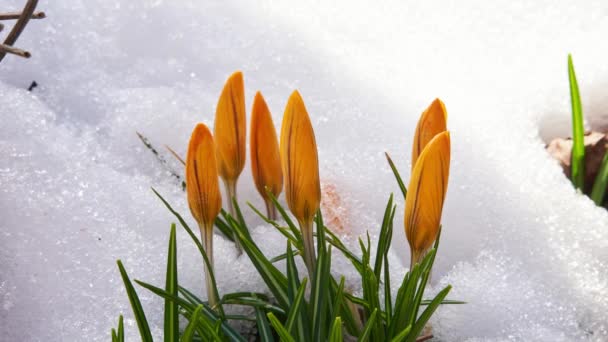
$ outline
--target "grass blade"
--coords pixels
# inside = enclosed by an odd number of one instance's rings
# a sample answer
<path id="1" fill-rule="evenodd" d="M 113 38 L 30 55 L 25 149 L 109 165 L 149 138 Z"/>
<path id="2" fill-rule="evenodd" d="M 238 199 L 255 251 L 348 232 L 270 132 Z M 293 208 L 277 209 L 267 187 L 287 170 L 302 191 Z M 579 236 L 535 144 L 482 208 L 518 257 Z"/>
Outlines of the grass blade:
<path id="1" fill-rule="evenodd" d="M 178 294 L 178 284 L 177 263 L 176 228 L 175 224 L 171 224 L 171 228 L 168 251 L 166 274 L 166 281 L 165 290 L 176 297 Z M 179 324 L 178 305 L 176 302 L 166 299 L 165 301 L 164 324 L 164 341 L 167 342 L 177 341 L 179 338 Z"/>
<path id="2" fill-rule="evenodd" d="M 359 337 L 358 342 L 363 342 L 368 341 L 370 337 L 374 327 L 376 324 L 376 318 L 378 313 L 378 309 L 375 309 L 372 313 L 367 321 L 361 334 Z"/>
<path id="3" fill-rule="evenodd" d="M 571 55 L 568 55 L 568 69 L 570 92 L 572 111 L 572 119 L 573 141 L 571 167 L 571 172 L 572 182 L 574 186 L 582 191 L 584 190 L 585 162 L 584 132 L 583 121 L 583 114 L 582 107 L 578 85 Z"/>
<path id="4" fill-rule="evenodd" d="M 291 334 L 293 327 L 294 323 L 297 319 L 305 313 L 301 309 L 302 305 L 306 287 L 307 283 L 307 278 L 304 278 L 296 294 L 292 304 L 288 313 L 285 327 Z"/>
<path id="5" fill-rule="evenodd" d="M 404 329 L 396 336 L 390 341 L 393 342 L 400 342 L 404 340 L 408 336 L 412 328 L 411 325 Z"/>
<path id="6" fill-rule="evenodd" d="M 431 303 L 424 311 L 412 327 L 411 331 L 408 335 L 406 342 L 415 342 L 417 336 L 421 333 L 431 316 L 447 295 L 451 289 L 451 285 L 449 285 L 438 293 Z"/>
<path id="7" fill-rule="evenodd" d="M 120 342 L 124 342 L 124 328 L 123 317 L 121 314 L 119 317 L 118 331 L 117 334 L 117 341 Z"/>
<path id="8" fill-rule="evenodd" d="M 268 313 L 267 315 L 271 325 L 272 325 L 279 336 L 282 342 L 295 342 L 294 338 L 293 338 L 287 330 L 280 322 L 273 313 Z"/>
<path id="9" fill-rule="evenodd" d="M 274 342 L 274 340 L 270 326 L 267 317 L 261 309 L 257 308 L 255 309 L 256 323 L 258 332 L 261 342 Z"/>
<path id="10" fill-rule="evenodd" d="M 189 322 L 185 329 L 181 339 L 182 342 L 189 342 L 193 341 L 197 324 L 203 308 L 203 304 L 197 306 L 194 312 L 191 317 Z"/>
<path id="11" fill-rule="evenodd" d="M 328 341 L 331 342 L 341 342 L 343 341 L 342 334 L 342 324 L 341 319 L 340 317 L 336 317 L 332 326 L 330 335 Z"/>
<path id="12" fill-rule="evenodd" d="M 592 200 L 594 201 L 596 205 L 601 206 L 603 203 L 605 196 L 606 190 L 608 186 L 608 153 L 606 153 L 603 158 L 600 168 L 595 180 L 592 191 L 591 196 Z"/>
<path id="13" fill-rule="evenodd" d="M 117 264 L 123 281 L 125 286 L 130 303 L 139 329 L 141 338 L 143 342 L 152 342 L 153 340 L 147 320 L 142 306 L 136 291 L 135 290 L 121 261 L 122 260 L 117 260 Z"/>
<path id="14" fill-rule="evenodd" d="M 385 155 L 388 163 L 394 175 L 397 182 L 402 193 L 404 198 L 407 196 L 407 190 L 403 181 L 394 163 L 387 152 L 385 152 Z"/>

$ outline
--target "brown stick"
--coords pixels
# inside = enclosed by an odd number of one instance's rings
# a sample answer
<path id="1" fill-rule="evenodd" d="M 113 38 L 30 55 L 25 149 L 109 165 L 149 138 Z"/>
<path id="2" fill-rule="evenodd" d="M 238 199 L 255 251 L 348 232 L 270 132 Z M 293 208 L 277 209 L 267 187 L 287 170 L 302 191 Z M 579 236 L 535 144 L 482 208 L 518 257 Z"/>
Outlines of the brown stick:
<path id="1" fill-rule="evenodd" d="M 422 342 L 432 339 L 434 336 L 432 334 L 428 334 L 430 335 L 421 336 L 416 339 L 416 342 Z"/>
<path id="2" fill-rule="evenodd" d="M 30 52 L 20 49 L 10 46 L 2 44 L 0 44 L 0 53 L 8 53 L 16 55 L 25 58 L 30 58 L 31 56 Z"/>
<path id="3" fill-rule="evenodd" d="M 4 42 L 4 45 L 12 46 L 16 41 L 19 36 L 29 21 L 36 7 L 38 0 L 28 0 L 22 12 L 22 14 L 8 35 Z M 0 51 L 0 63 L 5 56 L 7 52 Z"/>
<path id="4" fill-rule="evenodd" d="M 0 25 L 0 33 L 4 28 L 4 26 L 1 22 Z"/>
<path id="5" fill-rule="evenodd" d="M 13 20 L 21 18 L 22 12 L 9 12 L 7 13 L 0 13 L 0 20 Z M 42 19 L 46 17 L 46 15 L 44 12 L 40 11 L 41 12 L 36 12 L 31 15 L 30 19 Z"/>

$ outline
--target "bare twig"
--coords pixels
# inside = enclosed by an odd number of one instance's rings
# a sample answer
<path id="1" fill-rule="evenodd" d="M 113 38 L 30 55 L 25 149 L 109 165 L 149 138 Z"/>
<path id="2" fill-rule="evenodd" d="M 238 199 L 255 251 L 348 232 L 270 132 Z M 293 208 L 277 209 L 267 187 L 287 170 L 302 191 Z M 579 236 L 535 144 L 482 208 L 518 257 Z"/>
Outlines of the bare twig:
<path id="1" fill-rule="evenodd" d="M 0 13 L 0 20 L 13 20 L 21 18 L 22 12 L 9 12 L 7 13 Z M 46 17 L 46 15 L 44 12 L 40 11 L 41 12 L 36 12 L 31 14 L 30 19 L 42 19 Z"/>
<path id="2" fill-rule="evenodd" d="M 19 18 L 5 40 L 4 45 L 12 46 L 16 41 L 19 36 L 22 32 L 29 21 L 36 7 L 38 0 L 28 0 Z M 5 51 L 0 51 L 0 63 L 5 56 L 7 52 Z"/>
<path id="3" fill-rule="evenodd" d="M 434 336 L 431 334 L 427 335 L 421 336 L 416 339 L 416 342 L 422 342 L 427 341 L 433 338 Z"/>
<path id="4" fill-rule="evenodd" d="M 165 148 L 177 159 L 184 165 L 185 165 L 185 161 L 171 148 L 167 145 L 165 145 Z"/>
<path id="5" fill-rule="evenodd" d="M 0 32 L 3 30 L 4 26 L 1 22 L 0 25 Z"/>
<path id="6" fill-rule="evenodd" d="M 0 44 L 0 53 L 8 53 L 16 55 L 25 58 L 30 58 L 31 56 L 30 52 L 17 48 L 8 45 Z"/>

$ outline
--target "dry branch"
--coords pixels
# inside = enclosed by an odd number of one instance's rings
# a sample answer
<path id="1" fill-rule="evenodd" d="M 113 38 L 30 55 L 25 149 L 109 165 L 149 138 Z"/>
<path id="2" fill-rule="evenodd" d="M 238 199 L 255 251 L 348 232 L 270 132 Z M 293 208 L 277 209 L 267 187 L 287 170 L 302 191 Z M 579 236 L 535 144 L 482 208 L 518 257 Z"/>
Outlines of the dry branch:
<path id="1" fill-rule="evenodd" d="M 4 26 L 1 22 L 0 25 L 0 32 L 3 30 Z"/>
<path id="2" fill-rule="evenodd" d="M 22 12 L 9 12 L 7 13 L 0 13 L 0 20 L 13 20 L 21 18 Z M 46 17 L 46 14 L 43 12 L 36 12 L 31 14 L 30 19 L 42 19 Z"/>
<path id="3" fill-rule="evenodd" d="M 4 45 L 8 46 L 12 46 L 16 41 L 19 36 L 22 32 L 32 16 L 39 0 L 28 0 L 19 18 L 10 32 L 4 41 Z M 0 63 L 6 55 L 7 51 L 0 51 Z"/>
<path id="4" fill-rule="evenodd" d="M 30 58 L 31 56 L 30 52 L 17 48 L 8 45 L 0 44 L 0 53 L 8 53 L 16 55 L 25 58 Z"/>

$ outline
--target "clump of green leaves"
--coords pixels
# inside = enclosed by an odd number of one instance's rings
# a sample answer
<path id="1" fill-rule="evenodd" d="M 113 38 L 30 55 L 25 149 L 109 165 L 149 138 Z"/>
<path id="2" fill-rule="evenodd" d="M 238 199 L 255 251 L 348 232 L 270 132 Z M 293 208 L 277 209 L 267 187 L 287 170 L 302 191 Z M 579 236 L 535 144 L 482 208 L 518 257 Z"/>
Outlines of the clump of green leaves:
<path id="1" fill-rule="evenodd" d="M 571 55 L 568 55 L 568 70 L 570 93 L 572 112 L 572 130 L 573 144 L 571 156 L 571 180 L 575 188 L 584 193 L 585 187 L 585 164 L 584 127 L 583 123 L 584 119 L 578 84 Z M 608 183 L 608 152 L 603 158 L 600 169 L 595 180 L 589 197 L 599 206 L 603 204 Z"/>
<path id="2" fill-rule="evenodd" d="M 388 198 L 377 245 L 372 248 L 369 235 L 359 241 L 360 252 L 353 252 L 333 233 L 325 226 L 320 211 L 315 216 L 317 260 L 312 278 L 300 277 L 295 258 L 302 257 L 304 245 L 301 231 L 274 196 L 268 193 L 283 221 L 271 220 L 249 203 L 249 207 L 265 221 L 275 227 L 286 239 L 285 253 L 271 257 L 264 255 L 250 234 L 238 203 L 233 201 L 236 218 L 223 210 L 215 224 L 223 234 L 237 239 L 266 284 L 269 293 L 253 292 L 219 293 L 213 272 L 211 272 L 211 283 L 220 302 L 214 307 L 178 284 L 176 226 L 171 226 L 168 251 L 165 288 L 134 279 L 135 283 L 165 300 L 164 341 L 247 341 L 246 337 L 232 327 L 231 322 L 241 320 L 255 322 L 257 329 L 257 339 L 261 341 L 341 341 L 347 336 L 363 341 L 416 341 L 430 318 L 440 304 L 456 304 L 461 302 L 445 300 L 451 288 L 447 286 L 431 299 L 424 299 L 424 293 L 435 258 L 439 239 L 421 262 L 417 264 L 402 278 L 394 301 L 392 297 L 388 255 L 390 247 L 396 207 L 392 195 Z M 337 250 L 350 261 L 359 274 L 362 288 L 359 296 L 345 290 L 345 278 L 332 272 L 332 250 Z M 122 264 L 119 260 L 118 265 L 143 341 L 152 341 L 150 330 L 136 291 Z M 190 236 L 200 252 L 204 264 L 209 264 L 208 256 L 195 234 L 186 222 L 159 193 L 153 190 L 166 207 L 173 213 L 183 229 Z M 227 304 L 251 307 L 251 315 L 227 315 L 224 308 Z M 117 330 L 112 330 L 112 341 L 124 341 L 124 330 L 121 319 Z M 286 260 L 286 272 L 282 271 L 274 264 L 281 260 Z M 179 330 L 179 317 L 188 323 L 183 331 Z"/>

